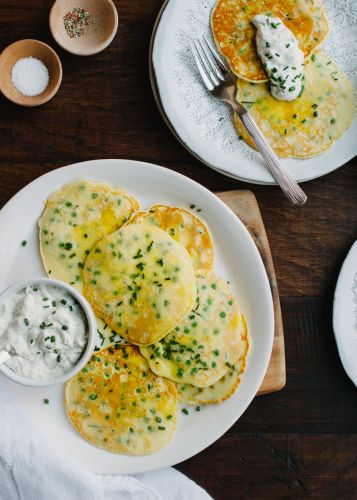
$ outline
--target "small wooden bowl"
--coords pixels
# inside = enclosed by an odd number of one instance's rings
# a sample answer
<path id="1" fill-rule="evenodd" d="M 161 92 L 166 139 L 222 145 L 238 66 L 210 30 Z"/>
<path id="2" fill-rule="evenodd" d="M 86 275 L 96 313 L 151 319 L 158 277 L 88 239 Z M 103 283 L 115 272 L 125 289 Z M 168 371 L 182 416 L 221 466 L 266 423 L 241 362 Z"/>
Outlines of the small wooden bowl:
<path id="1" fill-rule="evenodd" d="M 60 46 L 67 51 L 73 54 L 83 56 L 88 56 L 96 54 L 104 50 L 112 41 L 118 29 L 118 16 L 116 8 L 112 0 L 76 0 L 74 3 L 73 0 L 56 0 L 51 9 L 49 22 L 52 35 Z M 67 34 L 64 24 L 64 19 L 65 14 L 72 11 L 74 7 L 82 8 L 92 15 L 95 23 L 88 33 L 76 38 L 72 38 Z"/>
<path id="2" fill-rule="evenodd" d="M 24 106 L 32 107 L 41 105 L 49 101 L 57 92 L 60 86 L 62 79 L 62 66 L 59 58 L 54 50 L 49 46 L 41 41 L 30 39 L 25 39 L 16 42 L 8 46 L 0 55 L 0 91 L 11 101 L 17 104 Z M 11 79 L 11 74 L 13 66 L 19 59 L 31 56 L 41 60 L 47 68 L 49 75 L 49 82 L 47 88 L 39 95 L 30 97 L 22 95 L 13 85 Z"/>

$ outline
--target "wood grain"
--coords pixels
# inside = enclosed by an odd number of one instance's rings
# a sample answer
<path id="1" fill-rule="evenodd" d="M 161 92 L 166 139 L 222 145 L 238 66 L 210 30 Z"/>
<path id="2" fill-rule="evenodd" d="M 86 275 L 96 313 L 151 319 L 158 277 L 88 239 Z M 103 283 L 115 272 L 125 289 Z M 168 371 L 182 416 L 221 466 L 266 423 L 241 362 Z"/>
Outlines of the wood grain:
<path id="1" fill-rule="evenodd" d="M 149 83 L 147 58 L 151 31 L 162 0 L 115 0 L 119 16 L 119 31 L 111 45 L 103 53 L 87 58 L 71 56 L 56 45 L 49 32 L 48 21 L 52 0 L 32 0 L 28 2 L 0 1 L 0 50 L 18 39 L 35 38 L 50 44 L 61 57 L 64 75 L 62 85 L 54 99 L 40 108 L 27 109 L 16 106 L 0 95 L 0 206 L 4 205 L 18 190 L 40 175 L 67 164 L 94 158 L 129 158 L 157 163 L 180 172 L 201 183 L 214 192 L 248 189 L 254 192 L 263 218 L 275 267 L 284 326 L 287 384 L 281 391 L 256 398 L 239 421 L 217 443 L 178 467 L 208 490 L 217 499 L 333 498 L 344 499 L 357 498 L 357 391 L 345 374 L 337 354 L 331 323 L 333 292 L 341 264 L 357 235 L 357 159 L 327 176 L 304 184 L 309 203 L 297 209 L 290 206 L 277 187 L 246 184 L 222 176 L 191 157 L 173 137 L 163 122 L 154 102 Z M 41 472 L 32 470 L 40 478 Z"/>
<path id="2" fill-rule="evenodd" d="M 251 191 L 245 190 L 236 191 L 231 191 L 216 193 L 219 198 L 226 203 L 245 225 L 254 240 L 259 251 L 266 269 L 273 297 L 275 325 L 273 347 L 270 362 L 263 382 L 258 392 L 258 396 L 280 390 L 285 386 L 286 381 L 285 362 L 284 335 L 279 296 L 275 272 L 270 249 L 263 222 L 255 196 Z"/>

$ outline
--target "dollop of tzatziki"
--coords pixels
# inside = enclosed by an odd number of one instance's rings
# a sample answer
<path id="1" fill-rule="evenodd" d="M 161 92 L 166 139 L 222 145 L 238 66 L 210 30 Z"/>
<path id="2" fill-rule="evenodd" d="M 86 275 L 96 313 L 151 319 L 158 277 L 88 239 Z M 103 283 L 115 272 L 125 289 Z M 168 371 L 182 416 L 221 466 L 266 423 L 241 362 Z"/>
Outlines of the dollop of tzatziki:
<path id="1" fill-rule="evenodd" d="M 11 359 L 5 364 L 18 374 L 33 379 L 45 380 L 55 378 L 71 370 L 75 365 L 82 355 L 88 340 L 88 327 L 86 318 L 82 308 L 72 295 L 56 286 L 29 286 L 0 303 L 0 350 L 5 350 L 11 354 Z"/>
<path id="2" fill-rule="evenodd" d="M 258 54 L 271 81 L 271 93 L 276 99 L 288 101 L 294 100 L 299 96 L 303 89 L 302 83 L 303 77 L 303 73 L 304 55 L 300 48 L 297 40 L 293 33 L 289 30 L 279 18 L 262 15 L 256 15 L 252 21 L 257 29 L 256 38 L 256 42 Z"/>

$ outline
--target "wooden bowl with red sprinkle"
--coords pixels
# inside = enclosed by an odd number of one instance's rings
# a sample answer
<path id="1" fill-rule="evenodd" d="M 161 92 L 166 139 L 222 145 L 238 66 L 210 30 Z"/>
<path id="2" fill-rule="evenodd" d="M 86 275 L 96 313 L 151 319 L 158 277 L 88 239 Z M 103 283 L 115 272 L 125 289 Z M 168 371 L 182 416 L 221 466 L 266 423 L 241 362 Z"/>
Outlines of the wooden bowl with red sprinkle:
<path id="1" fill-rule="evenodd" d="M 65 50 L 73 54 L 83 56 L 88 56 L 96 54 L 104 50 L 112 41 L 118 29 L 118 16 L 116 8 L 112 0 L 56 0 L 51 9 L 49 21 L 51 32 L 57 43 Z"/>

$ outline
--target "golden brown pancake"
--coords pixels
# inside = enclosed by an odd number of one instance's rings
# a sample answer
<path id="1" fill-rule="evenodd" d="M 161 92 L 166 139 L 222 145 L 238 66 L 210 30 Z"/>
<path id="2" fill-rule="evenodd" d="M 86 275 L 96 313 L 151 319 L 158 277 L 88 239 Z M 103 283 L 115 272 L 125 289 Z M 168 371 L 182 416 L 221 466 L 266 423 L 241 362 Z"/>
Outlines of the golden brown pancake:
<path id="1" fill-rule="evenodd" d="M 243 315 L 243 321 L 246 329 L 245 342 L 245 350 L 237 361 L 231 365 L 229 369 L 222 378 L 218 380 L 215 384 L 203 388 L 194 386 L 189 384 L 176 384 L 179 401 L 185 404 L 193 405 L 202 404 L 218 404 L 224 401 L 233 395 L 239 386 L 242 374 L 243 374 L 246 368 L 246 364 L 249 347 L 247 323 Z"/>
<path id="2" fill-rule="evenodd" d="M 114 453 L 138 455 L 152 453 L 164 447 L 171 439 L 176 426 L 177 394 L 173 383 L 154 375 L 149 368 L 147 361 L 142 357 L 136 347 L 116 345 L 94 354 L 83 370 L 68 382 L 65 389 L 65 403 L 68 417 L 81 436 L 95 446 Z"/>
<path id="3" fill-rule="evenodd" d="M 296 37 L 306 58 L 325 40 L 329 30 L 328 23 L 320 0 L 229 0 L 219 0 L 212 11 L 211 22 L 212 31 L 218 48 L 227 60 L 234 74 L 245 80 L 257 82 L 267 81 L 268 77 L 257 52 L 255 39 L 256 35 L 256 30 L 251 21 L 255 15 L 262 14 L 280 18 Z"/>
<path id="4" fill-rule="evenodd" d="M 120 189 L 115 189 L 105 183 L 96 183 L 84 180 L 74 182 L 66 185 L 51 195 L 46 202 L 46 207 L 39 221 L 40 252 L 47 274 L 52 278 L 62 280 L 74 286 L 81 292 L 83 287 L 82 276 L 82 271 L 86 257 L 100 239 L 121 227 L 129 218 L 133 211 L 138 210 L 139 204 L 134 198 L 128 195 Z"/>
<path id="5" fill-rule="evenodd" d="M 200 387 L 206 387 L 215 383 L 227 372 L 231 364 L 235 363 L 245 353 L 247 339 L 246 324 L 235 297 L 233 297 L 226 282 L 212 273 L 205 272 L 197 276 L 197 298 L 196 307 L 186 316 L 184 320 L 163 339 L 150 346 L 140 348 L 141 352 L 149 362 L 151 369 L 157 374 L 180 383 L 185 383 Z"/>
<path id="6" fill-rule="evenodd" d="M 179 243 L 175 241 L 163 230 L 146 224 L 131 224 L 102 239 L 87 257 L 83 271 L 84 293 L 97 315 L 107 323 L 110 328 L 130 342 L 139 345 L 147 345 L 158 341 L 180 322 L 193 307 L 196 299 L 196 283 L 192 261 L 186 249 Z"/>
<path id="7" fill-rule="evenodd" d="M 182 244 L 188 251 L 192 259 L 195 270 L 203 269 L 212 271 L 214 260 L 214 252 L 212 239 L 208 229 L 204 222 L 195 214 L 183 208 L 160 205 L 154 205 L 146 212 L 135 212 L 127 224 L 136 223 L 146 223 L 160 228 L 169 233 L 171 237 Z"/>
<path id="8" fill-rule="evenodd" d="M 270 93 L 269 84 L 252 84 L 241 80 L 237 81 L 237 99 L 251 103 L 248 107 L 251 115 L 276 153 L 281 157 L 307 158 L 320 154 L 329 149 L 334 142 L 351 126 L 355 113 L 355 91 L 352 84 L 332 60 L 323 51 L 311 56 L 305 66 L 304 92 L 294 101 L 288 102 L 275 99 Z M 235 115 L 235 122 L 238 132 L 249 145 L 255 146 L 239 118 Z"/>

